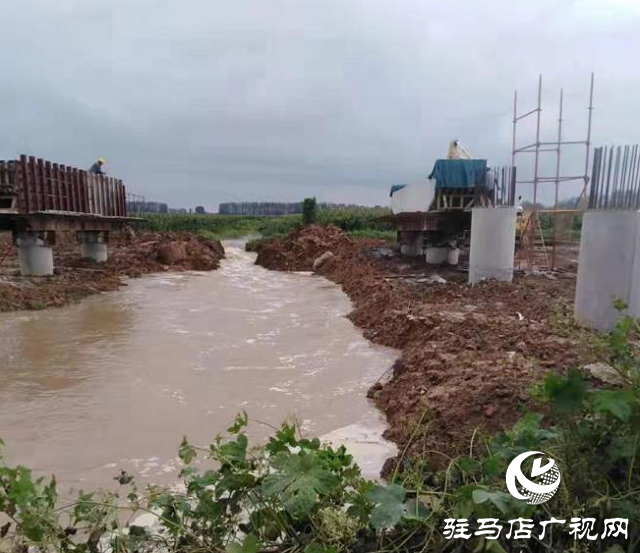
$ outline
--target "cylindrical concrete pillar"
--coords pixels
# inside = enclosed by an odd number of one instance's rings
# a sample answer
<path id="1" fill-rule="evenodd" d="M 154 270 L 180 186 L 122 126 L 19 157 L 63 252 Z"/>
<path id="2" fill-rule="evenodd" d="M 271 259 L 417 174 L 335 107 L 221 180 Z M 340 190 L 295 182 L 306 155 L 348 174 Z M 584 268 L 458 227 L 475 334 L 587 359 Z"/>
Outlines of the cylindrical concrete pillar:
<path id="1" fill-rule="evenodd" d="M 404 255 L 414 257 L 421 256 L 423 253 L 423 233 L 420 231 L 404 231 L 402 234 L 402 243 L 400 247 L 401 254 Z"/>
<path id="2" fill-rule="evenodd" d="M 428 264 L 434 264 L 438 265 L 446 262 L 448 257 L 448 248 L 441 246 L 430 246 L 426 248 L 426 252 L 425 259 Z"/>
<path id="3" fill-rule="evenodd" d="M 620 299 L 629 305 L 629 313 L 639 317 L 640 309 L 640 291 L 636 269 L 640 252 L 640 228 L 638 211 L 588 211 L 583 217 L 581 234 L 580 253 L 576 288 L 575 313 L 577 319 L 592 328 L 603 330 L 610 330 L 621 315 L 614 307 L 615 299 Z"/>
<path id="4" fill-rule="evenodd" d="M 108 252 L 106 243 L 81 243 L 81 253 L 83 258 L 90 259 L 96 262 L 106 262 L 108 258 Z"/>
<path id="5" fill-rule="evenodd" d="M 19 232 L 15 238 L 15 242 L 18 248 L 20 271 L 23 276 L 43 276 L 52 275 L 54 271 L 53 256 L 52 248 L 48 245 L 41 232 Z"/>
<path id="6" fill-rule="evenodd" d="M 502 281 L 512 281 L 514 264 L 516 221 L 516 207 L 500 207 L 480 208 L 472 208 L 471 239 L 469 265 L 469 283 L 476 283 L 484 279 L 491 278 Z"/>
<path id="7" fill-rule="evenodd" d="M 108 243 L 108 233 L 101 231 L 80 231 L 78 234 L 78 239 L 81 245 L 81 253 L 83 258 L 91 259 L 96 262 L 106 262 L 108 258 L 107 241 Z"/>

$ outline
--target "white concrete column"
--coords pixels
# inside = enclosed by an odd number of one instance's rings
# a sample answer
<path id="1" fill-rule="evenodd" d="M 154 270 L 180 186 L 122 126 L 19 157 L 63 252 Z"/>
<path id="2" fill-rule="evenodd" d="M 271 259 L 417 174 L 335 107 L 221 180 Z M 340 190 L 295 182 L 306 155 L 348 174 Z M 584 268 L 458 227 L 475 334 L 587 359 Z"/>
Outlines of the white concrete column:
<path id="1" fill-rule="evenodd" d="M 594 329 L 603 330 L 610 330 L 621 315 L 613 306 L 615 299 L 620 299 L 629 305 L 629 314 L 640 317 L 640 227 L 640 217 L 637 211 L 588 211 L 583 217 L 575 302 L 575 315 L 578 320 Z"/>
<path id="2" fill-rule="evenodd" d="M 20 271 L 23 276 L 41 276 L 52 275 L 54 271 L 53 256 L 53 252 L 51 247 L 47 241 L 45 232 L 29 231 L 15 233 L 14 237 L 15 243 L 18 248 L 19 257 Z"/>
<path id="3" fill-rule="evenodd" d="M 81 245 L 81 253 L 83 258 L 87 258 L 97 262 L 106 262 L 108 258 L 107 241 L 108 243 L 108 233 L 104 231 L 78 231 L 78 239 Z"/>
<path id="4" fill-rule="evenodd" d="M 407 256 L 416 257 L 423 255 L 423 232 L 419 231 L 404 231 L 403 242 L 400 248 L 402 254 Z"/>
<path id="5" fill-rule="evenodd" d="M 516 207 L 478 207 L 472 209 L 471 238 L 469 265 L 469 283 L 476 283 L 484 279 L 491 278 L 502 281 L 511 282 L 513 277 L 515 246 L 516 220 Z"/>

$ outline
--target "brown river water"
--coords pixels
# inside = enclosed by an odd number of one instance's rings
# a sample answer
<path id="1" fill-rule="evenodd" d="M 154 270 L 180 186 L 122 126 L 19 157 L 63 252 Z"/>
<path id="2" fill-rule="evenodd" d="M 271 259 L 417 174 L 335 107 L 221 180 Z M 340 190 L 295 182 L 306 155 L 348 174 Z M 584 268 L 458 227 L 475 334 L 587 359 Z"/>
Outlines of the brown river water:
<path id="1" fill-rule="evenodd" d="M 286 419 L 298 421 L 305 435 L 322 437 L 336 445 L 346 443 L 367 476 L 376 477 L 385 458 L 395 452 L 393 445 L 381 439 L 383 417 L 366 398 L 366 389 L 390 368 L 398 352 L 370 344 L 345 317 L 352 305 L 338 286 L 319 276 L 273 272 L 254 265 L 254 255 L 243 251 L 241 242 L 226 242 L 227 258 L 213 273 L 164 274 L 132 280 L 119 291 L 93 296 L 76 305 L 43 311 L 0 314 L 0 437 L 5 441 L 4 460 L 29 466 L 41 474 L 55 473 L 63 488 L 110 486 L 114 475 L 122 468 L 146 482 L 169 483 L 175 480 L 180 467 L 176 453 L 183 434 L 198 445 L 208 444 L 243 409 L 254 419 L 277 426 Z M 272 431 L 267 426 L 253 421 L 249 428 L 250 437 L 260 442 Z"/>

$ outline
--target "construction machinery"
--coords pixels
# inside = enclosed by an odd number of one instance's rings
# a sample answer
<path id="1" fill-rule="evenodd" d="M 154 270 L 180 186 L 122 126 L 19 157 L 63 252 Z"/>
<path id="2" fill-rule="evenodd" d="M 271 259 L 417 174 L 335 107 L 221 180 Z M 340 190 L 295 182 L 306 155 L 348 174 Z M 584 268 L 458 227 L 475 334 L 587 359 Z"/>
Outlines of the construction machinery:
<path id="1" fill-rule="evenodd" d="M 515 202 L 516 170 L 513 166 L 497 167 L 488 166 L 486 159 L 474 159 L 456 140 L 450 144 L 447 159 L 438 159 L 425 182 L 411 185 L 394 185 L 391 190 L 391 208 L 398 231 L 398 240 L 402 254 L 410 256 L 426 255 L 427 262 L 440 263 L 447 261 L 453 264 L 457 263 L 460 246 L 467 245 L 471 226 L 471 211 L 473 207 L 513 206 Z"/>

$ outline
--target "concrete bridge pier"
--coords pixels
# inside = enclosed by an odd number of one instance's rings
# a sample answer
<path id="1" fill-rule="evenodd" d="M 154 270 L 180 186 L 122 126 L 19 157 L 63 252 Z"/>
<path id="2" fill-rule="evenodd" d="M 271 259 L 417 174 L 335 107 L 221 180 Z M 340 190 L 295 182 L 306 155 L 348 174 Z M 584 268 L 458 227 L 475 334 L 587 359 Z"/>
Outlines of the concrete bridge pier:
<path id="1" fill-rule="evenodd" d="M 515 207 L 472 207 L 471 238 L 469 264 L 469 283 L 476 283 L 488 278 L 509 282 L 513 279 L 517 211 Z"/>
<path id="2" fill-rule="evenodd" d="M 87 258 L 97 262 L 106 262 L 108 258 L 108 252 L 107 248 L 108 238 L 108 231 L 78 231 L 77 235 L 81 246 L 81 253 L 83 258 Z"/>
<path id="3" fill-rule="evenodd" d="M 21 231 L 14 233 L 14 242 L 18 248 L 19 256 L 20 271 L 23 276 L 41 276 L 52 275 L 54 271 L 53 256 L 53 251 L 51 245 L 54 241 L 55 234 L 45 231 Z"/>

